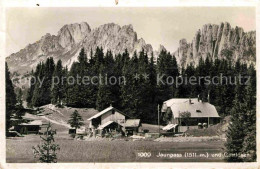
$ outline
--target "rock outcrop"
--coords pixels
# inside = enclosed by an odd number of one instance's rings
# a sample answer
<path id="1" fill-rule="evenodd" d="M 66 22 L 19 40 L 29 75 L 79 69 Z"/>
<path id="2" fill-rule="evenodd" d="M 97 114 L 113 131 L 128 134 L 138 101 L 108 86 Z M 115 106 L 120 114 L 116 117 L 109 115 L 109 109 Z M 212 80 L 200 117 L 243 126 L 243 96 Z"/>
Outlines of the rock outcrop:
<path id="1" fill-rule="evenodd" d="M 189 64 L 197 65 L 201 56 L 204 60 L 208 56 L 213 59 L 218 58 L 220 59 L 225 58 L 230 60 L 234 62 L 240 59 L 240 61 L 249 64 L 255 64 L 256 60 L 256 31 L 249 32 L 245 32 L 242 28 L 238 27 L 232 28 L 229 23 L 226 22 L 219 25 L 211 24 L 207 24 L 197 31 L 191 43 L 188 43 L 185 39 L 179 40 L 179 47 L 174 54 L 176 58 L 178 63 L 181 67 L 185 67 Z M 225 54 L 225 50 L 230 51 L 229 55 Z"/>
<path id="2" fill-rule="evenodd" d="M 103 51 L 110 50 L 115 54 L 122 53 L 126 48 L 131 55 L 135 50 L 138 52 L 143 48 L 149 55 L 152 53 L 153 49 L 151 45 L 146 43 L 142 38 L 138 39 L 137 34 L 134 30 L 132 25 L 119 26 L 119 25 L 112 23 L 102 25 L 95 29 L 91 30 L 90 26 L 85 22 L 79 24 L 77 23 L 73 24 L 65 25 L 60 29 L 57 35 L 50 35 L 49 33 L 45 35 L 38 41 L 32 44 L 30 44 L 23 49 L 16 53 L 12 54 L 6 59 L 11 71 L 15 71 L 24 72 L 29 71 L 34 68 L 39 62 L 44 60 L 49 57 L 53 57 L 56 62 L 59 59 L 61 59 L 64 65 L 71 66 L 74 61 L 77 61 L 78 53 L 83 46 L 89 57 L 91 49 L 95 50 L 97 46 L 101 47 L 105 50 Z"/>
<path id="3" fill-rule="evenodd" d="M 113 54 L 122 53 L 126 48 L 131 56 L 136 49 L 137 53 L 143 49 L 147 52 L 150 57 L 152 52 L 154 52 L 155 62 L 161 50 L 167 50 L 161 44 L 158 50 L 154 51 L 152 46 L 146 43 L 144 39 L 138 38 L 137 34 L 134 30 L 132 25 L 126 25 L 122 26 L 112 23 L 105 24 L 93 29 L 85 22 L 79 24 L 78 23 L 65 25 L 60 29 L 57 35 L 51 35 L 48 33 L 35 43 L 27 45 L 24 49 L 7 57 L 6 62 L 7 60 L 11 72 L 17 71 L 21 73 L 33 70 L 39 62 L 44 60 L 49 57 L 53 57 L 56 62 L 60 58 L 65 66 L 66 65 L 70 68 L 73 62 L 77 61 L 78 53 L 83 46 L 88 56 L 90 56 L 91 49 L 95 50 L 97 46 L 101 47 L 105 50 L 111 50 Z M 208 56 L 213 59 L 218 58 L 226 58 L 234 62 L 239 59 L 243 62 L 256 64 L 256 31 L 246 32 L 241 28 L 239 27 L 232 28 L 228 22 L 219 25 L 211 24 L 207 24 L 197 31 L 191 43 L 182 38 L 179 42 L 179 48 L 173 53 L 175 56 L 180 67 L 185 67 L 190 63 L 197 65 L 200 57 L 205 58 Z M 229 55 L 225 54 L 225 50 L 228 50 Z"/>
<path id="4" fill-rule="evenodd" d="M 84 22 L 80 24 L 72 24 L 63 26 L 58 33 L 58 43 L 64 48 L 70 48 L 74 45 L 78 43 L 84 39 L 89 33 L 90 35 L 91 30 L 90 26 L 85 22 Z"/>

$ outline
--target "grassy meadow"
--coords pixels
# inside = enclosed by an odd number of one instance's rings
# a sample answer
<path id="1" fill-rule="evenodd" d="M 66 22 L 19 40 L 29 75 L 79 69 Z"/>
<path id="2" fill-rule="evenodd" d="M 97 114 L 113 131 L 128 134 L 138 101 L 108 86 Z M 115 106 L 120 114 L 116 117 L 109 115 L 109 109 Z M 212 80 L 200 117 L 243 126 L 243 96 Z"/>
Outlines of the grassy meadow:
<path id="1" fill-rule="evenodd" d="M 155 156 L 160 152 L 179 153 L 183 154 L 185 153 L 220 153 L 222 150 L 224 141 L 220 139 L 202 139 L 199 137 L 185 137 L 159 138 L 157 142 L 153 139 L 149 139 L 138 141 L 133 141 L 133 139 L 128 138 L 112 140 L 99 138 L 101 139 L 92 138 L 94 139 L 80 140 L 72 139 L 68 133 L 68 126 L 67 122 L 73 111 L 77 110 L 82 115 L 86 128 L 89 122 L 87 119 L 97 113 L 96 109 L 72 108 L 68 107 L 62 108 L 58 108 L 51 105 L 42 106 L 42 112 L 46 116 L 35 116 L 35 118 L 39 118 L 45 120 L 51 120 L 53 129 L 57 130 L 57 135 L 55 135 L 55 143 L 60 145 L 60 151 L 57 151 L 58 163 L 65 162 L 63 163 L 70 162 L 161 162 L 200 162 L 198 161 L 214 162 L 223 161 L 223 158 L 211 158 L 213 157 L 205 158 L 196 157 L 166 158 L 159 158 Z M 34 158 L 33 153 L 32 146 L 35 146 L 41 143 L 40 135 L 25 135 L 25 137 L 6 138 L 6 161 L 9 163 L 31 163 L 40 162 Z M 144 123 L 141 128 L 150 130 L 148 132 L 158 132 L 158 126 Z M 139 157 L 137 154 L 141 152 L 149 152 L 152 154 L 150 158 Z M 195 131 L 193 131 L 194 136 Z"/>
<path id="2" fill-rule="evenodd" d="M 189 142 L 160 142 L 144 140 L 140 141 L 126 140 L 111 140 L 113 141 L 105 140 L 87 141 L 77 140 L 73 140 L 64 134 L 59 134 L 55 136 L 56 143 L 60 145 L 60 151 L 57 152 L 58 162 L 104 162 L 136 162 L 134 161 L 143 162 L 160 162 L 158 161 L 172 162 L 176 161 L 181 162 L 195 162 L 201 161 L 214 162 L 223 161 L 223 158 L 184 158 L 160 158 L 156 157 L 159 151 L 162 152 L 180 153 L 184 154 L 185 152 L 190 153 L 217 153 L 221 152 L 221 148 L 223 147 L 223 141 L 218 140 L 214 141 L 195 142 L 192 144 Z M 34 146 L 40 143 L 40 139 L 38 135 L 28 135 L 24 137 L 7 139 L 7 146 L 6 159 L 8 163 L 32 163 L 39 162 L 33 156 L 32 146 Z M 149 158 L 141 158 L 136 154 L 139 152 L 151 152 L 152 156 Z"/>

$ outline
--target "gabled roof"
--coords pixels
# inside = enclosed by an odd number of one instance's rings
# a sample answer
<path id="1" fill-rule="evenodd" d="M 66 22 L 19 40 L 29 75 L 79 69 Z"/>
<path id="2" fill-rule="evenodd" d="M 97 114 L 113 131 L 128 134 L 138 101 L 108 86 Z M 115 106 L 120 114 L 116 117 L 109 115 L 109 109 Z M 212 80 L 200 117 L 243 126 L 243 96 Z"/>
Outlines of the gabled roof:
<path id="1" fill-rule="evenodd" d="M 27 113 L 25 113 L 24 116 L 22 116 L 23 119 L 28 120 L 39 120 L 40 118 L 35 115 Z"/>
<path id="2" fill-rule="evenodd" d="M 140 119 L 129 119 L 125 121 L 127 122 L 123 125 L 126 127 L 139 127 L 140 123 Z"/>
<path id="3" fill-rule="evenodd" d="M 125 115 L 126 117 L 127 115 L 123 113 L 119 110 L 111 106 L 107 108 L 93 116 L 88 119 L 89 120 L 93 120 L 91 119 L 97 118 L 102 115 L 108 112 L 109 112 L 109 111 L 114 109 L 115 110 L 121 114 Z"/>
<path id="4" fill-rule="evenodd" d="M 189 98 L 191 99 L 187 98 L 175 98 L 168 100 L 164 102 L 167 106 L 168 107 L 172 105 L 173 104 L 182 103 L 189 102 L 190 99 L 192 103 L 193 102 L 198 102 L 198 99 L 196 98 Z"/>
<path id="5" fill-rule="evenodd" d="M 166 112 L 167 108 L 173 105 L 174 104 L 189 102 L 190 99 L 192 103 L 197 102 L 198 102 L 198 99 L 196 98 L 190 98 L 192 99 L 186 98 L 174 98 L 169 100 L 168 100 L 164 102 L 163 101 L 162 112 Z"/>
<path id="6" fill-rule="evenodd" d="M 30 126 L 31 125 L 37 125 L 41 126 L 42 125 L 42 121 L 40 120 L 36 120 L 32 121 L 28 123 L 21 123 L 20 125 Z"/>
<path id="7" fill-rule="evenodd" d="M 187 111 L 191 113 L 191 117 L 220 117 L 214 105 L 211 104 L 207 102 L 201 102 L 196 99 L 191 99 L 191 104 L 188 97 L 187 99 L 172 99 L 165 102 L 164 103 L 164 107 L 161 109 L 170 108 L 173 114 L 174 118 L 178 118 L 180 113 L 185 112 Z"/>
<path id="8" fill-rule="evenodd" d="M 96 129 L 101 130 L 106 127 L 113 123 L 115 123 L 119 125 L 121 125 L 113 121 L 109 121 L 101 125 Z"/>
<path id="9" fill-rule="evenodd" d="M 178 124 L 168 124 L 168 125 L 162 128 L 162 129 L 168 131 L 166 130 L 171 130 L 171 129 L 176 127 Z"/>

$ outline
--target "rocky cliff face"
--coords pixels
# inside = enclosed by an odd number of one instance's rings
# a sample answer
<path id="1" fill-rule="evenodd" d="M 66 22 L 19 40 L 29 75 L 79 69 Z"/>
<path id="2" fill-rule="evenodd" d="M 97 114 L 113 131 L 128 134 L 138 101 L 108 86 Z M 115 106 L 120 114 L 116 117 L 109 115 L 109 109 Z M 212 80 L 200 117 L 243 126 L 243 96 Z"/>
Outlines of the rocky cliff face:
<path id="1" fill-rule="evenodd" d="M 131 25 L 120 26 L 116 24 L 112 23 L 102 25 L 95 29 L 91 30 L 90 26 L 85 22 L 79 24 L 77 23 L 63 26 L 59 31 L 57 35 L 53 35 L 47 34 L 43 36 L 40 40 L 32 44 L 30 44 L 23 49 L 18 52 L 11 55 L 6 59 L 8 63 L 9 67 L 12 72 L 15 71 L 24 72 L 29 71 L 34 68 L 39 62 L 44 60 L 49 57 L 53 57 L 55 61 L 61 59 L 64 65 L 68 65 L 69 68 L 75 60 L 76 61 L 80 50 L 83 46 L 89 57 L 91 49 L 95 50 L 97 46 L 101 47 L 105 50 L 103 51 L 110 50 L 115 54 L 121 53 L 127 48 L 131 55 L 135 50 L 139 51 L 143 48 L 149 55 L 152 53 L 153 49 L 151 45 L 146 43 L 142 38 L 138 39 L 137 34 Z"/>
<path id="2" fill-rule="evenodd" d="M 230 59 L 233 63 L 239 59 L 241 61 L 249 64 L 253 63 L 254 65 L 256 61 L 256 31 L 249 32 L 245 32 L 242 28 L 238 27 L 232 28 L 228 22 L 219 25 L 209 24 L 204 25 L 202 28 L 197 31 L 191 43 L 189 43 L 184 39 L 180 40 L 178 50 L 174 54 L 176 58 L 179 65 L 185 67 L 189 64 L 197 65 L 200 57 L 204 58 L 204 59 L 208 56 L 213 59 L 217 58 L 221 59 L 222 58 Z M 230 51 L 228 56 L 226 51 Z"/>
<path id="3" fill-rule="evenodd" d="M 16 71 L 23 73 L 36 67 L 39 62 L 44 60 L 49 57 L 53 57 L 56 62 L 60 58 L 65 66 L 66 64 L 69 68 L 75 60 L 76 62 L 80 50 L 83 46 L 89 57 L 91 49 L 95 50 L 97 46 L 101 47 L 105 50 L 110 50 L 115 54 L 122 53 L 126 48 L 131 56 L 136 49 L 137 52 L 143 49 L 148 53 L 149 57 L 153 51 L 152 45 L 146 43 L 142 38 L 138 39 L 137 34 L 134 30 L 132 25 L 119 26 L 119 25 L 112 23 L 102 25 L 97 28 L 93 29 L 85 22 L 79 24 L 78 23 L 65 25 L 60 29 L 57 35 L 46 34 L 38 41 L 32 44 L 30 44 L 18 52 L 11 55 L 6 59 L 8 63 L 9 67 L 12 72 Z M 197 65 L 200 57 L 206 58 L 208 56 L 212 58 L 227 58 L 234 62 L 239 59 L 243 62 L 256 64 L 256 32 L 244 32 L 243 29 L 238 27 L 232 28 L 229 23 L 222 23 L 219 25 L 211 24 L 207 24 L 197 31 L 191 43 L 182 38 L 179 42 L 179 47 L 174 54 L 180 67 L 185 67 L 190 63 Z M 161 50 L 166 50 L 164 46 L 160 45 L 159 49 L 154 51 L 155 61 Z"/>

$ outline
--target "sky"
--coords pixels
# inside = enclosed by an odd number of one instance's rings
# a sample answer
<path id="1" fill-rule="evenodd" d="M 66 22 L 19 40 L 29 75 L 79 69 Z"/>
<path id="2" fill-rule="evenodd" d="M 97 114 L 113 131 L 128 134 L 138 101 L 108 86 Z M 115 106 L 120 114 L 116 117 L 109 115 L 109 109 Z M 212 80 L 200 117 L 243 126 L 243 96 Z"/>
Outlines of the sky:
<path id="1" fill-rule="evenodd" d="M 243 28 L 246 31 L 256 30 L 255 17 L 255 8 L 251 7 L 193 7 L 145 8 L 99 8 L 95 7 L 89 8 L 42 8 L 44 7 L 37 8 L 6 8 L 6 56 L 19 51 L 19 50 L 24 48 L 30 43 L 34 43 L 47 33 L 54 35 L 56 35 L 61 27 L 66 24 L 86 22 L 90 25 L 91 29 L 93 29 L 103 24 L 110 23 L 115 23 L 121 26 L 125 25 L 132 24 L 135 31 L 137 32 L 138 38 L 143 38 L 148 43 L 152 45 L 154 50 L 158 49 L 160 44 L 164 45 L 167 50 L 173 52 L 178 48 L 179 40 L 185 38 L 189 42 L 192 40 L 197 30 L 202 28 L 203 25 L 208 23 L 215 24 L 219 24 L 222 22 L 229 22 L 232 27 L 238 26 Z"/>

